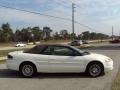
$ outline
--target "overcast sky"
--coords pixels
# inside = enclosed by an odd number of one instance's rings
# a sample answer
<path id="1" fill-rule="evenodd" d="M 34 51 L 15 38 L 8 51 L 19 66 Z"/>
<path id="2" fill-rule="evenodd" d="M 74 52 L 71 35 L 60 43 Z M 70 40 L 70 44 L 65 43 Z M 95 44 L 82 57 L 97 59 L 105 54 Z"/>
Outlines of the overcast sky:
<path id="1" fill-rule="evenodd" d="M 71 19 L 71 4 L 72 2 L 76 4 L 75 13 L 75 20 L 90 27 L 94 29 L 93 31 L 100 32 L 111 35 L 111 29 L 113 24 L 114 28 L 114 33 L 117 35 L 119 35 L 120 25 L 120 0 L 0 0 L 0 5 L 4 5 L 13 7 L 17 8 L 31 11 L 38 12 L 45 14 L 62 17 Z M 54 32 L 63 29 L 68 29 L 70 33 L 71 31 L 71 23 L 72 22 L 68 21 L 47 17 L 24 12 L 0 7 L 0 24 L 4 23 L 9 22 L 14 30 L 17 28 L 21 28 L 29 26 L 40 26 L 40 28 L 43 28 L 43 26 L 48 26 L 52 28 Z M 77 24 L 75 24 L 75 31 L 78 35 L 79 34 L 84 31 L 92 31 Z"/>

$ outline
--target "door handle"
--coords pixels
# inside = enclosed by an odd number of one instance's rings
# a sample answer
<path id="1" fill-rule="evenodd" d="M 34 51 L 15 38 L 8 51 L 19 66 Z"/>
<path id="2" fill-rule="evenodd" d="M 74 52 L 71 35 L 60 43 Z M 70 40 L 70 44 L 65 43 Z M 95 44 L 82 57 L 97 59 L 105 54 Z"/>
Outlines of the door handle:
<path id="1" fill-rule="evenodd" d="M 56 61 L 47 61 L 50 63 L 60 63 L 62 62 Z"/>
<path id="2" fill-rule="evenodd" d="M 37 61 L 40 63 L 48 63 L 48 61 Z"/>
<path id="3" fill-rule="evenodd" d="M 56 61 L 56 59 L 48 59 L 51 61 Z"/>

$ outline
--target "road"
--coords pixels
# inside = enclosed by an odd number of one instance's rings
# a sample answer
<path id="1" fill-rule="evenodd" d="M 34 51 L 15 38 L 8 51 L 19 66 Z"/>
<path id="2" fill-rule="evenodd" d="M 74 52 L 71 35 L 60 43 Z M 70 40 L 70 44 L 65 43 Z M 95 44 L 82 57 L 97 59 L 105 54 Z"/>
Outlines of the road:
<path id="1" fill-rule="evenodd" d="M 94 47 L 95 48 L 90 48 L 88 51 L 96 53 L 98 53 L 106 55 L 110 57 L 114 60 L 114 70 L 108 73 L 106 73 L 106 75 L 96 78 L 91 78 L 82 74 L 38 74 L 36 77 L 28 79 L 27 78 L 23 78 L 19 76 L 18 72 L 12 71 L 6 69 L 6 65 L 4 64 L 0 65 L 0 90 L 110 90 L 111 85 L 119 69 L 120 61 L 120 45 L 109 45 L 105 44 L 107 45 L 102 45 Z"/>

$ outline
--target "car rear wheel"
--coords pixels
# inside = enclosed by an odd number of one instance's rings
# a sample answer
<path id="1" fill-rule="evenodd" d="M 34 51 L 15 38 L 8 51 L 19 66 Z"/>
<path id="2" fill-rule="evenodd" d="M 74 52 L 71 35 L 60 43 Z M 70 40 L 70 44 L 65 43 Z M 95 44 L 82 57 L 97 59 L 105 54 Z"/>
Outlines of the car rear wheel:
<path id="1" fill-rule="evenodd" d="M 21 65 L 20 68 L 20 74 L 24 77 L 29 77 L 27 78 L 32 77 L 36 74 L 36 69 L 34 65 L 30 63 L 25 63 Z"/>
<path id="2" fill-rule="evenodd" d="M 104 69 L 102 65 L 103 64 L 97 63 L 93 63 L 89 65 L 88 70 L 88 74 L 92 77 L 97 77 L 101 75 L 102 75 L 103 71 L 104 73 Z"/>

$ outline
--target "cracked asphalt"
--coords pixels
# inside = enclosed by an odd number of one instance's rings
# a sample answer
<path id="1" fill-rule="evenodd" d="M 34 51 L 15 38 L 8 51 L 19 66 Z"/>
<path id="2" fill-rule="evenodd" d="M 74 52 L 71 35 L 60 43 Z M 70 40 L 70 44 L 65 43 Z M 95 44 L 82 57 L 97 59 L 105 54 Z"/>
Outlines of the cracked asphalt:
<path id="1" fill-rule="evenodd" d="M 7 70 L 6 65 L 7 64 L 1 64 L 0 67 L 0 90 L 110 90 L 111 88 L 112 83 L 119 69 L 120 61 L 120 45 L 116 44 L 112 45 L 111 44 L 107 44 L 105 45 L 98 45 L 95 47 L 87 49 L 87 51 L 94 52 L 94 53 L 98 53 L 106 55 L 110 57 L 114 60 L 114 70 L 104 75 L 97 78 L 91 78 L 83 74 L 78 73 L 78 74 L 73 73 L 69 74 L 51 74 L 39 73 L 36 77 L 32 78 L 23 78 L 17 73 L 19 72 Z"/>

